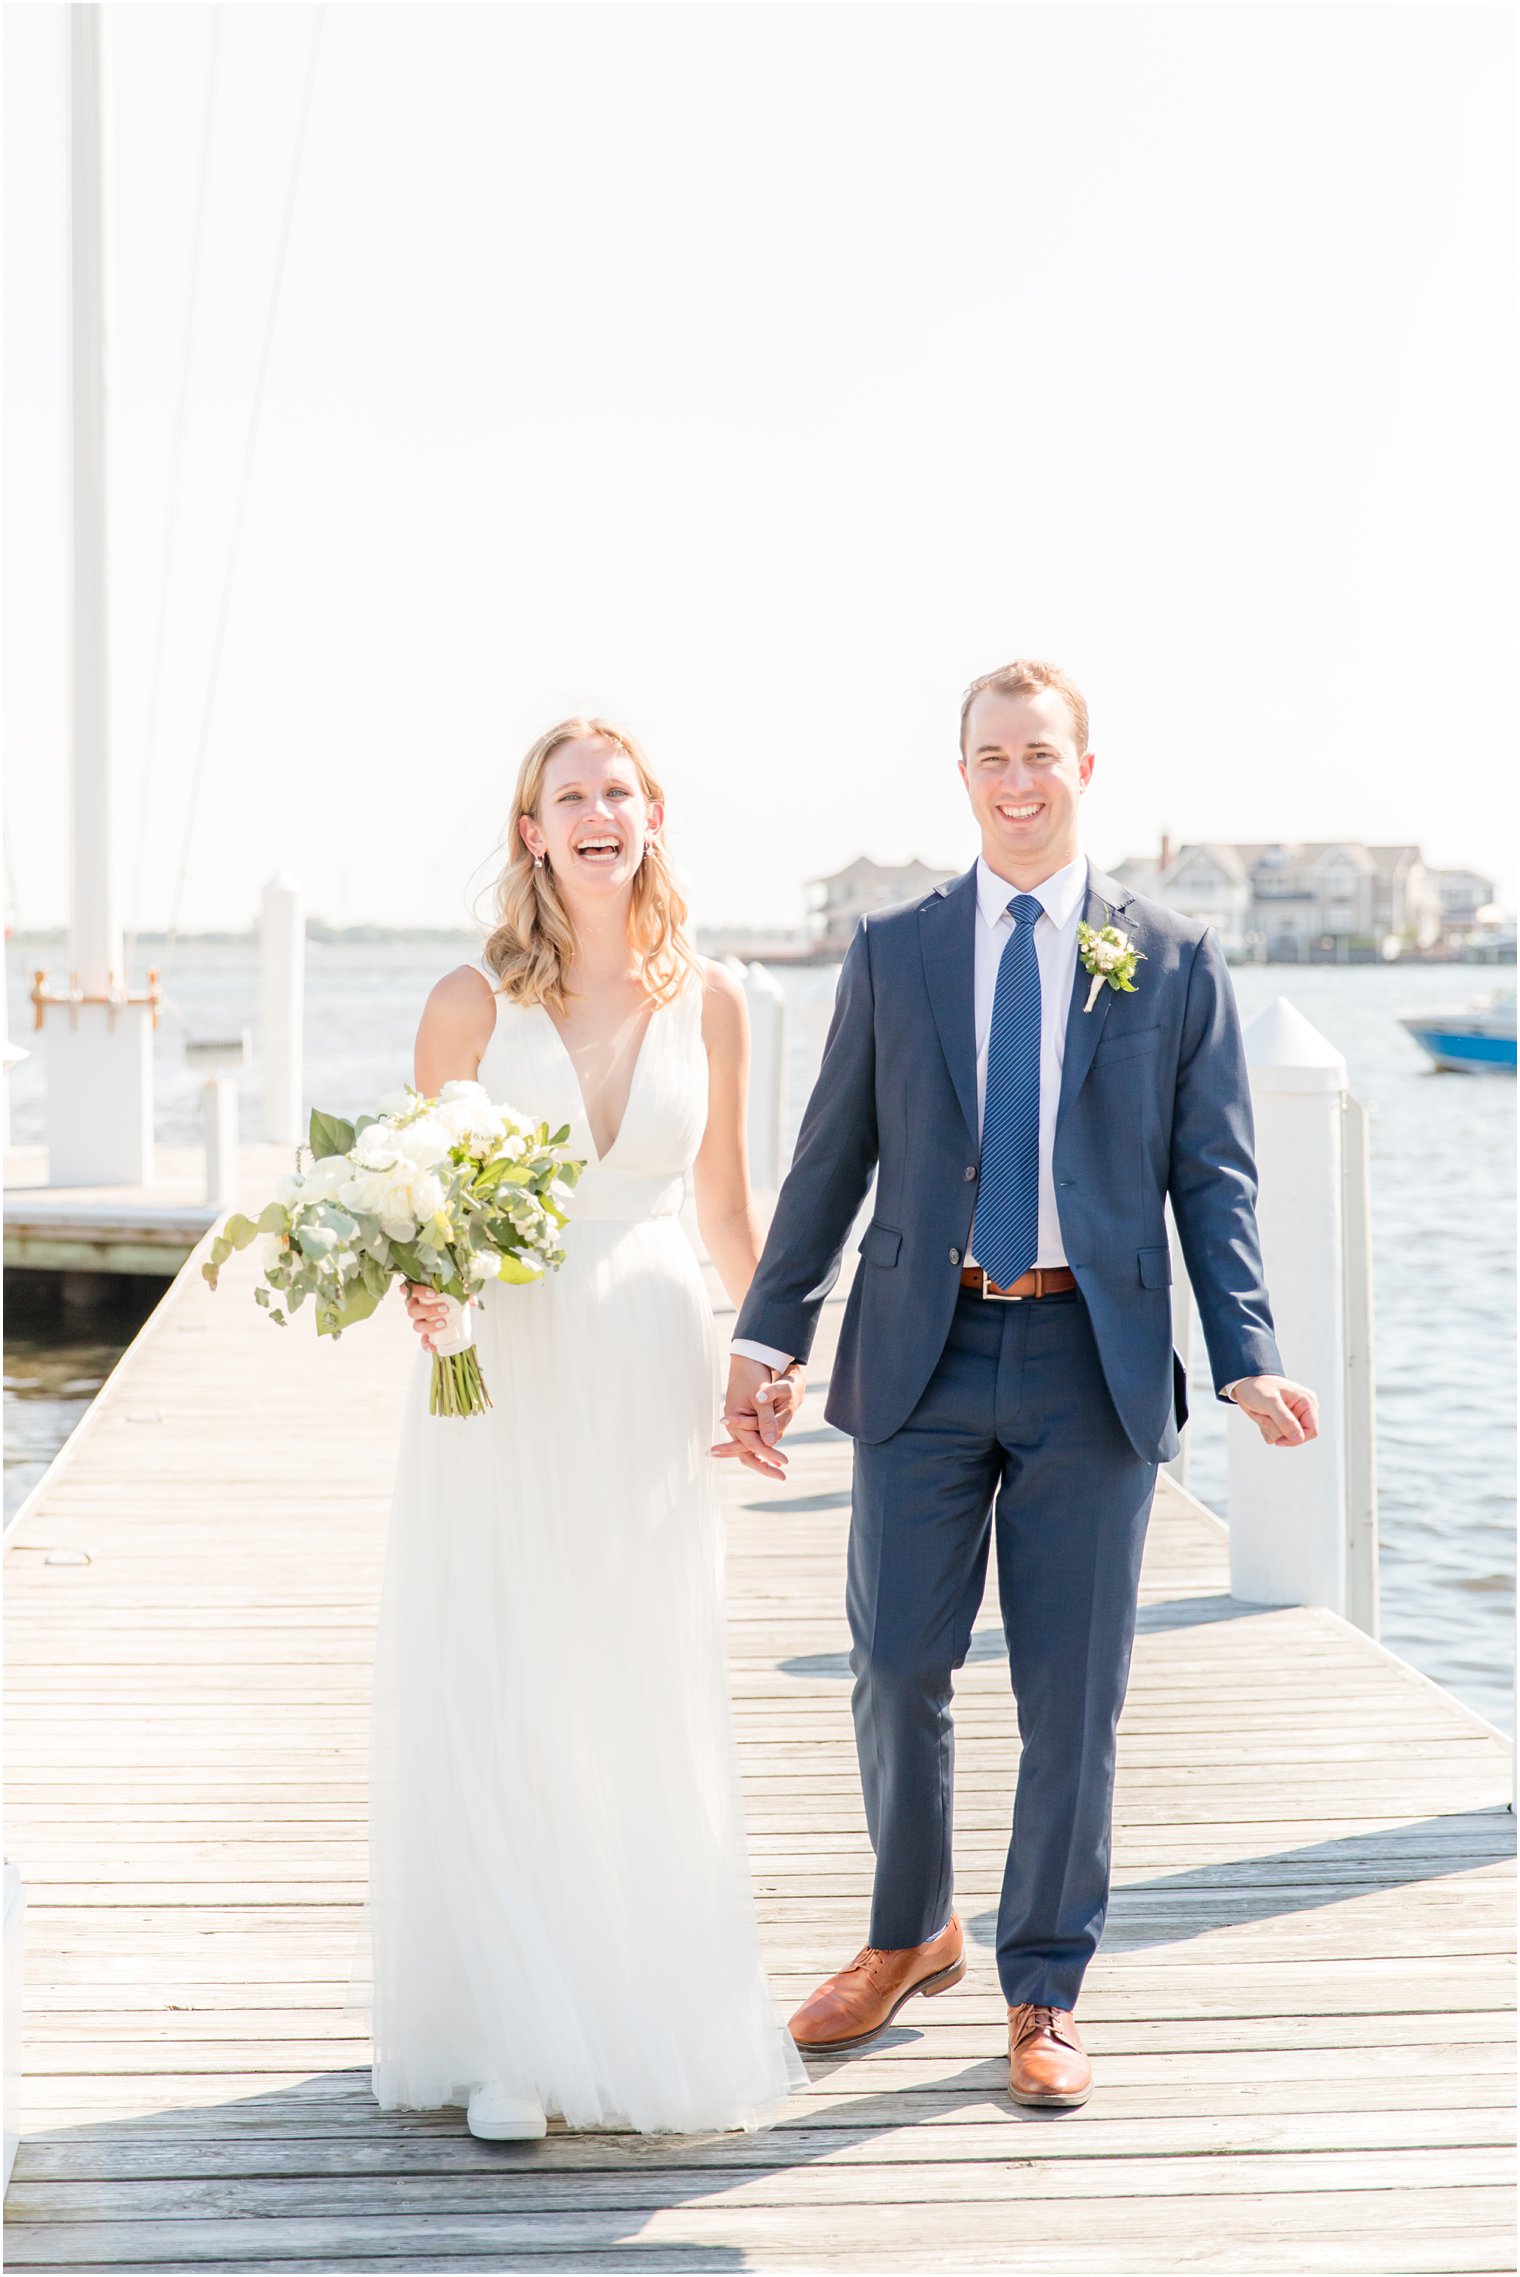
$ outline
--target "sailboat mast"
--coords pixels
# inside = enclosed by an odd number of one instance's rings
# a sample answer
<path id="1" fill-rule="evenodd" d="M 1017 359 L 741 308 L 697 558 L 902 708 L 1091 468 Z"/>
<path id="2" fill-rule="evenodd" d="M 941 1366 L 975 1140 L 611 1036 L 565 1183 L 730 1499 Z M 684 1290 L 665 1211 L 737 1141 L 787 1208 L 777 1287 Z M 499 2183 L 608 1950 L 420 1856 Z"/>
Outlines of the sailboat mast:
<path id="1" fill-rule="evenodd" d="M 48 987 L 46 973 L 36 973 L 32 995 L 37 1025 L 47 1027 L 49 1184 L 141 1186 L 153 1178 L 152 1036 L 157 990 L 134 996 L 126 986 L 116 882 L 110 736 L 108 490 L 107 174 L 105 130 L 107 59 L 104 8 L 82 3 L 69 7 L 71 474 L 71 971 L 66 992 Z"/>
<path id="2" fill-rule="evenodd" d="M 116 878 L 110 732 L 107 404 L 107 293 L 105 109 L 106 28 L 102 6 L 89 4 L 69 8 L 72 475 L 72 765 L 71 964 L 86 995 L 105 996 L 125 981 Z"/>

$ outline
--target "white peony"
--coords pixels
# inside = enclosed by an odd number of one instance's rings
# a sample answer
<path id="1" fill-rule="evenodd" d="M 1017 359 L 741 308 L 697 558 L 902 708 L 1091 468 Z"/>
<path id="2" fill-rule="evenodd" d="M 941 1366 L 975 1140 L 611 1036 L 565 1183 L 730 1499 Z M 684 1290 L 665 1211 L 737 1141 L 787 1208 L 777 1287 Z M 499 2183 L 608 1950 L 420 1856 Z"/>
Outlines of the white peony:
<path id="1" fill-rule="evenodd" d="M 421 1169 L 429 1169 L 447 1157 L 454 1142 L 452 1136 L 442 1124 L 429 1115 L 406 1124 L 374 1123 L 359 1135 L 350 1159 L 363 1166 L 382 1168 L 400 1158 Z"/>
<path id="2" fill-rule="evenodd" d="M 465 1098 L 441 1099 L 435 1113 L 436 1121 L 451 1134 L 452 1145 L 466 1147 L 475 1160 L 485 1161 L 497 1152 L 504 1134 L 504 1123 L 481 1091 L 479 1100 Z"/>
<path id="3" fill-rule="evenodd" d="M 267 1233 L 259 1237 L 259 1254 L 261 1266 L 266 1275 L 284 1262 L 290 1246 L 288 1235 Z"/>
<path id="4" fill-rule="evenodd" d="M 301 1180 L 300 1202 L 304 1205 L 333 1201 L 337 1198 L 350 1173 L 350 1160 L 342 1154 L 321 1158 Z"/>
<path id="5" fill-rule="evenodd" d="M 399 1157 L 389 1162 L 355 1165 L 339 1196 L 346 1207 L 378 1218 L 383 1232 L 392 1240 L 411 1241 L 422 1225 L 444 1205 L 445 1184 L 430 1170 Z"/>

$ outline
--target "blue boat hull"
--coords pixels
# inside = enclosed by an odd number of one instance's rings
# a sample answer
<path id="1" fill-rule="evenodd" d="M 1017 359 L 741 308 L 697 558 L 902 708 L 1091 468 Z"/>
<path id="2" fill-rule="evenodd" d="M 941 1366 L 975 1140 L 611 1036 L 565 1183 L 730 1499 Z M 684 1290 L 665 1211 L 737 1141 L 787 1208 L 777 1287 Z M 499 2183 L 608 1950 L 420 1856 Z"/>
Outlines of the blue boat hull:
<path id="1" fill-rule="evenodd" d="M 1409 1025 L 1408 1031 L 1440 1067 L 1455 1071 L 1512 1073 L 1516 1071 L 1516 1039 L 1512 1036 L 1469 1033 L 1438 1027 L 1422 1028 Z"/>

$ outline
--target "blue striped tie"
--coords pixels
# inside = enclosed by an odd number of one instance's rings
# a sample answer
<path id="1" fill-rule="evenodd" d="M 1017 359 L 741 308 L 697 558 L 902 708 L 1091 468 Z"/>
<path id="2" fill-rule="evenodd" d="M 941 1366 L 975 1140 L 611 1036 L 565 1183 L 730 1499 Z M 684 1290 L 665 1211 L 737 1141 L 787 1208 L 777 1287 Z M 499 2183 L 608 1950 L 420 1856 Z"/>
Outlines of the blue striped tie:
<path id="1" fill-rule="evenodd" d="M 1009 1287 L 1035 1263 L 1038 1247 L 1041 1023 L 1041 984 L 1033 931 L 1043 907 L 1035 896 L 1019 893 L 1007 905 L 1015 923 L 998 967 L 990 1031 L 983 1121 L 980 1192 L 972 1233 L 976 1260 L 1000 1287 Z"/>

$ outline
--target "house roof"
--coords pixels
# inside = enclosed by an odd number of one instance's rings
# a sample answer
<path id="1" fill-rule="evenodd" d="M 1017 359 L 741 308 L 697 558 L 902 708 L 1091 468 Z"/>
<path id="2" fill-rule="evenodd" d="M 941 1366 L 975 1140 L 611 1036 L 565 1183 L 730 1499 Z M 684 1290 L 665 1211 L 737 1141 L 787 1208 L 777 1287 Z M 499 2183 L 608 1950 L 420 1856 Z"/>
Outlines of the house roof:
<path id="1" fill-rule="evenodd" d="M 1247 877 L 1269 856 L 1281 857 L 1283 867 L 1316 868 L 1331 855 L 1347 853 L 1363 867 L 1386 877 L 1420 859 L 1420 848 L 1413 844 L 1373 845 L 1351 841 L 1296 841 L 1238 842 L 1204 841 L 1187 842 L 1178 848 L 1166 875 L 1175 875 L 1188 855 L 1204 850 L 1234 877 Z"/>
<path id="2" fill-rule="evenodd" d="M 862 855 L 836 873 L 810 880 L 812 885 L 825 887 L 846 884 L 870 885 L 883 880 L 905 881 L 904 892 L 911 893 L 921 885 L 926 887 L 956 876 L 958 872 L 933 867 L 914 857 L 901 865 L 881 865 Z"/>
<path id="3" fill-rule="evenodd" d="M 1192 857 L 1201 854 L 1207 856 L 1233 881 L 1242 882 L 1247 872 L 1240 856 L 1242 851 L 1231 843 L 1219 841 L 1187 841 L 1177 849 L 1165 873 L 1166 880 L 1170 881 L 1179 875 Z"/>

